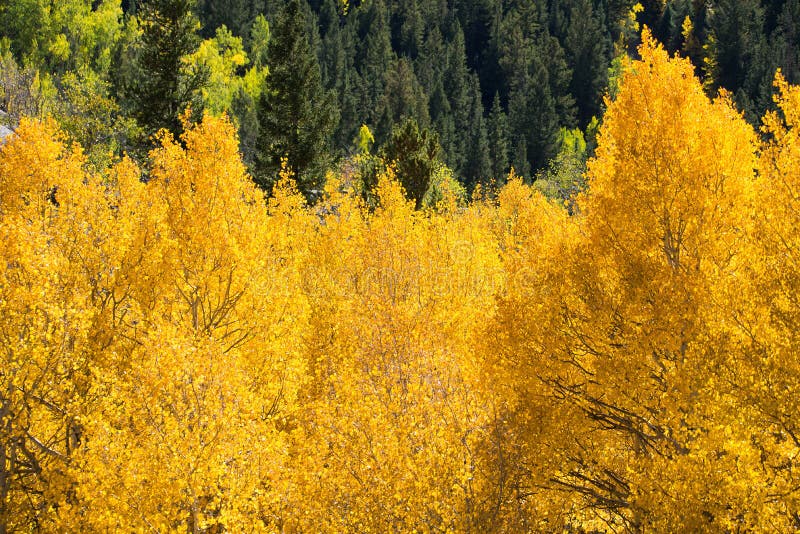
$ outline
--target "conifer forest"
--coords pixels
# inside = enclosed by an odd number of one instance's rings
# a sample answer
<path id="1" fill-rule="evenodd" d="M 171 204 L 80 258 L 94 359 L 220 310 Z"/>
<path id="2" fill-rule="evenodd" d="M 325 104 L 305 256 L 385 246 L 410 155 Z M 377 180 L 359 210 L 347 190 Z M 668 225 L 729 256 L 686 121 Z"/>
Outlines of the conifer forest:
<path id="1" fill-rule="evenodd" d="M 800 527 L 800 0 L 0 0 L 0 534 L 25 533 L 618 533 L 792 533 Z"/>

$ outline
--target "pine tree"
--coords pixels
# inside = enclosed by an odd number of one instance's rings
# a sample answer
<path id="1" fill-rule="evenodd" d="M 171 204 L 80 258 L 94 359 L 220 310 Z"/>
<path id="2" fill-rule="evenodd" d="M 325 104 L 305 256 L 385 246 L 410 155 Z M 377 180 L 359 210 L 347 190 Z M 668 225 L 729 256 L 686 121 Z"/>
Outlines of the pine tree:
<path id="1" fill-rule="evenodd" d="M 387 138 L 391 132 L 394 125 L 402 122 L 405 118 L 413 117 L 422 128 L 429 126 L 428 99 L 414 73 L 411 61 L 407 57 L 402 57 L 393 62 L 392 66 L 386 75 L 386 86 L 384 94 L 379 103 L 381 113 L 380 118 L 376 126 L 376 138 L 379 142 Z"/>
<path id="2" fill-rule="evenodd" d="M 338 153 L 349 150 L 349 144 L 356 134 L 362 122 L 358 114 L 358 94 L 359 78 L 353 64 L 355 43 L 356 39 L 352 35 L 355 27 L 351 24 L 342 25 L 339 13 L 339 0 L 325 0 L 320 10 L 319 21 L 321 38 L 319 54 L 322 83 L 325 89 L 333 92 L 337 97 L 337 108 L 341 117 L 333 134 L 333 145 Z"/>
<path id="3" fill-rule="evenodd" d="M 767 42 L 763 33 L 764 19 L 764 10 L 759 0 L 718 0 L 709 18 L 710 36 L 708 46 L 707 71 L 712 89 L 724 88 L 734 94 L 738 104 L 745 112 L 751 122 L 756 122 L 761 113 L 771 102 L 771 85 L 774 72 L 767 58 Z"/>
<path id="4" fill-rule="evenodd" d="M 499 94 L 495 93 L 493 104 L 488 120 L 488 137 L 490 161 L 490 175 L 494 182 L 498 185 L 502 184 L 509 169 L 509 139 L 508 120 L 501 104 Z"/>
<path id="5" fill-rule="evenodd" d="M 338 120 L 333 93 L 324 91 L 321 83 L 320 70 L 316 55 L 312 52 L 306 33 L 306 15 L 298 0 L 291 0 L 277 19 L 268 48 L 270 67 L 267 90 L 263 93 L 259 102 L 258 115 L 260 128 L 256 155 L 255 178 L 259 186 L 270 192 L 278 176 L 283 158 L 293 173 L 300 189 L 308 199 L 312 199 L 320 188 L 329 155 L 329 138 Z"/>
<path id="6" fill-rule="evenodd" d="M 569 85 L 572 75 L 558 40 L 550 34 L 542 20 L 543 16 L 534 3 L 529 3 L 509 14 L 504 21 L 501 63 L 508 81 L 509 90 L 508 105 L 509 124 L 515 149 L 513 160 L 515 169 L 524 175 L 543 168 L 555 154 L 560 126 L 572 127 L 574 122 L 574 100 L 569 92 Z"/>
<path id="7" fill-rule="evenodd" d="M 363 29 L 358 35 L 363 36 L 362 43 L 357 55 L 357 65 L 361 78 L 361 114 L 365 123 L 376 124 L 380 113 L 378 103 L 383 95 L 386 82 L 386 77 L 394 57 L 391 42 L 390 28 L 386 13 L 386 7 L 383 0 L 374 0 L 366 10 L 361 13 L 360 21 Z"/>
<path id="8" fill-rule="evenodd" d="M 253 0 L 227 0 L 223 2 L 212 0 L 198 0 L 198 12 L 203 24 L 202 32 L 204 37 L 209 37 L 213 36 L 217 28 L 224 25 L 236 35 L 244 37 L 250 33 L 250 27 L 255 17 L 254 10 L 255 6 Z"/>
<path id="9" fill-rule="evenodd" d="M 486 123 L 484 117 L 481 93 L 477 75 L 473 74 L 470 77 L 469 97 L 471 103 L 470 108 L 467 153 L 463 174 L 463 180 L 468 189 L 472 189 L 477 183 L 486 183 L 490 177 L 491 171 L 491 161 Z"/>
<path id="10" fill-rule="evenodd" d="M 418 4 L 418 0 L 410 0 L 401 5 L 403 22 L 400 29 L 401 51 L 405 54 L 412 58 L 416 58 L 420 51 L 423 41 L 423 35 L 425 26 L 425 22 Z"/>
<path id="11" fill-rule="evenodd" d="M 130 99 L 134 116 L 147 134 L 152 135 L 164 127 L 176 137 L 181 131 L 180 115 L 192 102 L 192 97 L 205 82 L 207 75 L 202 68 L 190 75 L 183 74 L 181 58 L 195 51 L 199 43 L 199 38 L 195 32 L 199 23 L 193 12 L 195 0 L 148 0 L 138 5 L 141 32 L 141 43 L 135 66 L 137 79 L 130 89 Z"/>
<path id="12" fill-rule="evenodd" d="M 601 114 L 602 97 L 607 84 L 611 45 L 601 23 L 594 12 L 591 0 L 575 0 L 570 7 L 568 24 L 563 42 L 567 62 L 571 68 L 572 74 L 569 85 L 569 92 L 576 102 L 578 123 L 581 127 L 585 127 L 593 117 Z"/>
<path id="13" fill-rule="evenodd" d="M 448 98 L 452 117 L 453 132 L 442 131 L 441 141 L 447 165 L 454 170 L 457 175 L 464 175 L 466 161 L 468 157 L 467 153 L 469 144 L 470 126 L 469 72 L 467 67 L 464 36 L 461 26 L 456 21 L 453 25 L 453 38 L 447 47 L 446 56 L 446 65 L 443 74 L 444 91 Z"/>
<path id="14" fill-rule="evenodd" d="M 325 89 L 338 89 L 337 85 L 345 67 L 345 50 L 343 46 L 336 0 L 326 0 L 319 15 L 319 22 L 321 38 L 320 49 L 320 62 L 321 78 Z"/>
<path id="15" fill-rule="evenodd" d="M 443 67 L 441 59 L 445 54 L 445 46 L 441 32 L 436 26 L 426 34 L 420 53 L 415 62 L 415 72 L 420 82 L 428 95 L 431 95 L 432 101 L 437 84 L 442 87 L 443 81 Z M 431 108 L 431 117 L 434 121 L 437 117 Z"/>
<path id="16" fill-rule="evenodd" d="M 772 45 L 769 47 L 776 56 L 775 61 L 782 68 L 782 73 L 790 83 L 797 84 L 800 80 L 800 0 L 788 0 L 784 3 L 783 8 L 778 17 Z"/>
<path id="17" fill-rule="evenodd" d="M 426 129 L 420 129 L 416 121 L 412 118 L 407 118 L 403 124 L 395 127 L 389 140 L 382 150 L 381 155 L 386 162 L 396 166 L 397 178 L 403 186 L 408 197 L 414 201 L 416 210 L 421 208 L 425 194 L 430 186 L 434 173 L 441 164 L 439 158 L 440 148 L 436 134 Z"/>

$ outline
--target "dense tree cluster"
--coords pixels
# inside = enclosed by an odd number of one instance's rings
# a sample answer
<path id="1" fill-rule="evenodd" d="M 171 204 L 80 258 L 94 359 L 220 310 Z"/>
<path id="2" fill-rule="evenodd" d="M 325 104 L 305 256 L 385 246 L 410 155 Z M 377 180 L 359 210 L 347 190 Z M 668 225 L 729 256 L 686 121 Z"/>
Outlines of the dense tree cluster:
<path id="1" fill-rule="evenodd" d="M 284 165 L 268 200 L 247 174 L 232 121 L 209 113 L 195 123 L 184 113 L 180 139 L 163 129 L 145 159 L 147 173 L 128 157 L 102 165 L 49 121 L 23 118 L 0 152 L 0 532 L 146 531 L 233 532 L 790 532 L 798 529 L 800 429 L 800 300 L 800 205 L 800 89 L 777 75 L 775 109 L 764 116 L 761 136 L 736 109 L 731 95 L 709 99 L 690 61 L 672 57 L 645 32 L 635 61 L 621 61 L 587 173 L 588 188 L 565 207 L 511 174 L 496 195 L 477 194 L 468 204 L 440 156 L 448 142 L 409 117 L 391 130 L 382 156 L 397 163 L 376 168 L 370 128 L 359 129 L 352 163 L 330 176 L 312 205 Z M 563 130 L 564 160 L 579 160 L 588 143 L 575 131 Z M 235 37 L 216 31 L 222 51 L 239 49 Z M 491 130 L 514 131 L 495 111 Z M 374 176 L 368 192 L 353 176 Z"/>
<path id="2" fill-rule="evenodd" d="M 143 165 L 161 127 L 179 137 L 184 110 L 190 106 L 194 122 L 205 112 L 229 115 L 238 129 L 243 159 L 259 185 L 270 192 L 283 165 L 295 171 L 300 189 L 310 200 L 320 196 L 326 171 L 352 167 L 361 126 L 369 127 L 377 153 L 409 118 L 438 142 L 438 158 L 468 192 L 476 186 L 496 191 L 511 168 L 528 181 L 540 181 L 541 190 L 572 202 L 604 112 L 603 94 L 614 91 L 624 57 L 635 54 L 641 26 L 647 25 L 668 50 L 689 57 L 710 96 L 725 88 L 755 126 L 765 111 L 774 109 L 772 79 L 778 67 L 790 83 L 800 83 L 799 0 L 650 0 L 638 3 L 633 0 L 366 0 L 101 0 L 0 0 L 0 107 L 13 127 L 23 115 L 55 118 L 70 138 L 84 145 L 90 164 L 101 166 L 126 153 Z"/>
<path id="3" fill-rule="evenodd" d="M 800 32 L 800 3 L 796 0 L 717 0 L 712 2 L 683 0 L 667 2 L 651 13 L 645 20 L 653 29 L 656 36 L 673 52 L 679 52 L 692 60 L 697 70 L 704 78 L 708 90 L 714 92 L 723 88 L 732 93 L 739 109 L 743 110 L 751 123 L 757 124 L 766 110 L 773 110 L 773 79 L 776 69 L 780 68 L 791 83 L 800 83 Z"/>

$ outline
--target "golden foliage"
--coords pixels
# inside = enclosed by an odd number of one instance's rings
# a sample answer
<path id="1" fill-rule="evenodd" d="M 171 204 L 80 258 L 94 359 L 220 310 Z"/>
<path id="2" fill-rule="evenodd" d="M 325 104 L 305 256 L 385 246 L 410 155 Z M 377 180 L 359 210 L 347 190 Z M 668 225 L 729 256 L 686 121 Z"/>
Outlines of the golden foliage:
<path id="1" fill-rule="evenodd" d="M 0 531 L 294 532 L 789 531 L 796 528 L 800 504 L 796 460 L 800 447 L 798 267 L 800 160 L 800 90 L 777 78 L 779 112 L 766 116 L 763 143 L 724 97 L 708 101 L 688 62 L 670 57 L 645 33 L 639 59 L 623 72 L 616 100 L 610 101 L 583 194 L 570 213 L 512 175 L 495 201 L 476 199 L 465 207 L 449 192 L 433 207 L 415 211 L 389 168 L 380 178 L 368 204 L 346 179 L 331 176 L 321 202 L 308 207 L 287 172 L 266 201 L 244 171 L 230 122 L 209 116 L 176 141 L 165 134 L 150 156 L 149 180 L 128 159 L 92 174 L 79 147 L 67 146 L 52 124 L 26 121 L 0 151 L 0 524 Z"/>

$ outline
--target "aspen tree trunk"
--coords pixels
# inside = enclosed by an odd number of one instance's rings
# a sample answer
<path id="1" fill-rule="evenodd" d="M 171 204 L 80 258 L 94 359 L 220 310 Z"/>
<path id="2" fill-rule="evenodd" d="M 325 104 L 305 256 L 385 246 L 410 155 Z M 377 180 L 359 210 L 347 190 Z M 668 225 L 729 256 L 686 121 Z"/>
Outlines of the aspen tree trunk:
<path id="1" fill-rule="evenodd" d="M 8 519 L 10 515 L 8 498 L 11 481 L 11 471 L 13 467 L 7 440 L 3 438 L 4 430 L 9 432 L 5 435 L 10 435 L 11 426 L 10 415 L 11 410 L 10 406 L 11 400 L 10 390 L 12 390 L 9 383 L 9 393 L 0 406 L 0 440 L 0 534 L 6 534 L 8 531 Z"/>
<path id="2" fill-rule="evenodd" d="M 0 534 L 7 534 L 7 521 L 8 515 L 7 505 L 9 478 L 9 469 L 5 443 L 0 442 Z"/>

